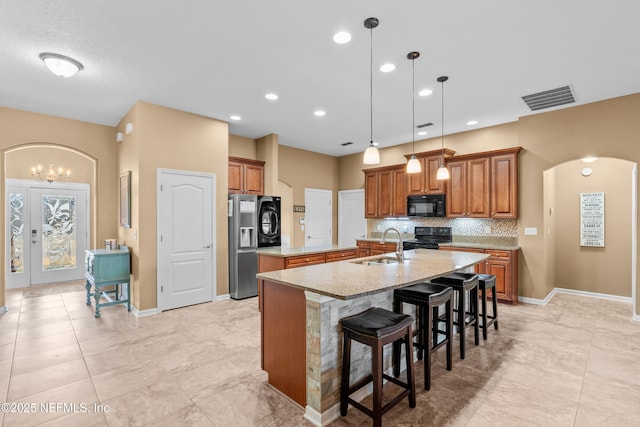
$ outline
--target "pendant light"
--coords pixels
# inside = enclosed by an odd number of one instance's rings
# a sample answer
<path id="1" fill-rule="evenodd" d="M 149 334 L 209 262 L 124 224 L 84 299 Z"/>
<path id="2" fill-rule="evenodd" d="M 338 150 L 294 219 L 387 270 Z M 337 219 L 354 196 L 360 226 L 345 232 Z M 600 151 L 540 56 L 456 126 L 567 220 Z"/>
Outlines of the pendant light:
<path id="1" fill-rule="evenodd" d="M 442 154 L 441 165 L 437 171 L 437 180 L 446 180 L 450 178 L 449 172 L 445 165 L 444 154 L 444 82 L 448 80 L 448 76 L 442 76 L 438 77 L 437 81 L 440 82 L 442 87 L 441 92 L 442 101 L 441 102 L 441 140 Z"/>
<path id="2" fill-rule="evenodd" d="M 365 28 L 370 29 L 370 143 L 364 153 L 363 164 L 380 164 L 380 159 L 379 152 L 373 142 L 373 40 L 373 29 L 377 27 L 379 23 L 378 19 L 374 17 L 370 17 L 365 20 L 364 23 Z"/>
<path id="3" fill-rule="evenodd" d="M 408 53 L 406 57 L 412 61 L 412 129 L 412 155 L 407 164 L 406 172 L 412 174 L 421 172 L 421 166 L 418 160 L 415 155 L 415 59 L 419 58 L 420 53 L 416 51 Z"/>

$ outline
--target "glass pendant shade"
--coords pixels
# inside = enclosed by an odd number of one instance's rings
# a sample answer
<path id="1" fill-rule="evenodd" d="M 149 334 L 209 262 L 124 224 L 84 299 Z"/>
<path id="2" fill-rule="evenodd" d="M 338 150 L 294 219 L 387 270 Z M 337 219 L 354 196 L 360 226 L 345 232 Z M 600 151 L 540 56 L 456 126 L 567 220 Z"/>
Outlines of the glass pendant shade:
<path id="1" fill-rule="evenodd" d="M 421 171 L 421 166 L 419 161 L 414 154 L 413 154 L 407 164 L 406 172 L 409 173 L 420 173 Z"/>
<path id="2" fill-rule="evenodd" d="M 379 164 L 380 162 L 380 158 L 378 149 L 371 143 L 366 150 L 365 149 L 363 163 L 366 164 Z"/>
<path id="3" fill-rule="evenodd" d="M 437 170 L 437 174 L 436 179 L 439 180 L 447 180 L 451 177 L 450 176 L 448 169 L 443 165 L 439 166 L 441 167 Z"/>

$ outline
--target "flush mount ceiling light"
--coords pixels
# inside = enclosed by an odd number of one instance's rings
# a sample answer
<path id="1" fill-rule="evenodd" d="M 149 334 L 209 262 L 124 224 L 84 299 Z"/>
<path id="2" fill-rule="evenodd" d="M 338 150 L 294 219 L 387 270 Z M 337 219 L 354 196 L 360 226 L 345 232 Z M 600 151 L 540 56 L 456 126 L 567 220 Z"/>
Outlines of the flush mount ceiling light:
<path id="1" fill-rule="evenodd" d="M 351 41 L 352 36 L 351 35 L 351 34 L 345 31 L 340 31 L 335 34 L 333 38 L 334 42 L 338 44 L 345 44 Z"/>
<path id="2" fill-rule="evenodd" d="M 379 20 L 373 16 L 364 20 L 364 27 L 370 30 L 370 144 L 364 153 L 363 164 L 380 164 L 379 150 L 375 147 L 373 140 L 373 35 L 373 29 L 379 25 Z"/>
<path id="3" fill-rule="evenodd" d="M 412 64 L 412 131 L 412 155 L 409 160 L 407 164 L 406 173 L 421 173 L 421 166 L 415 155 L 415 59 L 419 58 L 420 53 L 416 51 L 407 54 L 407 59 L 411 60 Z"/>
<path id="4" fill-rule="evenodd" d="M 383 64 L 380 68 L 380 71 L 386 73 L 390 72 L 395 70 L 395 65 L 390 63 L 385 63 L 387 64 Z"/>
<path id="5" fill-rule="evenodd" d="M 41 53 L 39 56 L 51 72 L 57 76 L 62 77 L 71 77 L 84 68 L 82 64 L 75 59 L 62 55 L 54 53 Z"/>
<path id="6" fill-rule="evenodd" d="M 446 180 L 450 178 L 449 172 L 445 165 L 444 160 L 444 82 L 448 80 L 448 76 L 440 76 L 437 80 L 441 85 L 441 140 L 442 154 L 441 165 L 437 172 L 436 180 Z"/>

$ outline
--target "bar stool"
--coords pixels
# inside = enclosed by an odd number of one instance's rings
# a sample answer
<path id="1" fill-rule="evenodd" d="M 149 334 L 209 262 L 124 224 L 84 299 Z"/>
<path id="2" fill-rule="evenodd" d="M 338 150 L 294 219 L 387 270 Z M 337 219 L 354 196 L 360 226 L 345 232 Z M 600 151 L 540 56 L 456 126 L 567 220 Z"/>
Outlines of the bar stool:
<path id="1" fill-rule="evenodd" d="M 413 335 L 418 337 L 418 342 L 413 344 L 418 350 L 418 359 L 421 361 L 423 350 L 425 354 L 424 377 L 425 389 L 430 391 L 431 375 L 431 356 L 432 352 L 446 345 L 446 369 L 450 371 L 452 367 L 452 331 L 453 327 L 452 288 L 447 286 L 426 282 L 403 288 L 394 290 L 394 312 L 403 313 L 403 303 L 416 305 L 417 328 Z M 398 378 L 400 371 L 399 361 L 400 357 L 400 343 L 395 343 L 393 355 L 394 359 L 394 375 Z M 445 331 L 439 330 L 439 309 L 443 304 L 445 308 L 444 313 Z M 441 337 L 445 338 L 438 341 Z"/>
<path id="2" fill-rule="evenodd" d="M 460 358 L 465 359 L 465 329 L 473 326 L 474 330 L 475 345 L 479 345 L 478 297 L 478 278 L 476 274 L 470 273 L 453 273 L 448 275 L 433 279 L 432 282 L 446 285 L 452 287 L 456 298 L 453 311 L 456 313 L 454 323 L 457 327 L 460 335 Z M 465 295 L 469 293 L 469 309 L 467 312 L 466 303 L 467 299 Z"/>
<path id="3" fill-rule="evenodd" d="M 409 315 L 399 314 L 380 308 L 371 308 L 361 313 L 341 320 L 344 337 L 342 375 L 340 402 L 341 415 L 345 417 L 350 404 L 372 418 L 374 427 L 382 426 L 382 416 L 405 397 L 409 396 L 409 406 L 414 409 L 416 405 L 412 337 L 412 328 L 413 318 Z M 400 340 L 404 341 L 406 349 L 407 379 L 406 383 L 384 373 L 383 358 L 383 346 Z M 350 376 L 351 340 L 370 346 L 372 351 L 372 373 L 362 378 L 352 385 L 349 384 Z M 373 410 L 352 399 L 351 394 L 370 383 L 373 382 Z M 405 389 L 397 396 L 383 407 L 382 400 L 383 378 Z"/>
<path id="4" fill-rule="evenodd" d="M 497 294 L 495 290 L 496 276 L 488 274 L 478 274 L 478 285 L 480 292 L 482 311 L 481 315 L 482 321 L 480 325 L 483 335 L 483 340 L 487 340 L 487 329 L 493 324 L 495 329 L 498 330 Z M 492 293 L 492 300 L 493 316 L 489 316 L 487 313 L 487 298 L 486 294 L 487 290 L 493 288 Z"/>

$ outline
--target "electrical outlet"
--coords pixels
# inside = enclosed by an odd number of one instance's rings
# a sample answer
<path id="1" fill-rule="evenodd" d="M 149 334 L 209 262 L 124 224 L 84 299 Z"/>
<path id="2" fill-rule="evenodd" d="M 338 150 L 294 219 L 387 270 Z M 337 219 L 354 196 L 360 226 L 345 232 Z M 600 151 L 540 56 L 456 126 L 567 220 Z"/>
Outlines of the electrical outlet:
<path id="1" fill-rule="evenodd" d="M 525 227 L 524 232 L 525 235 L 537 235 L 537 227 Z"/>

